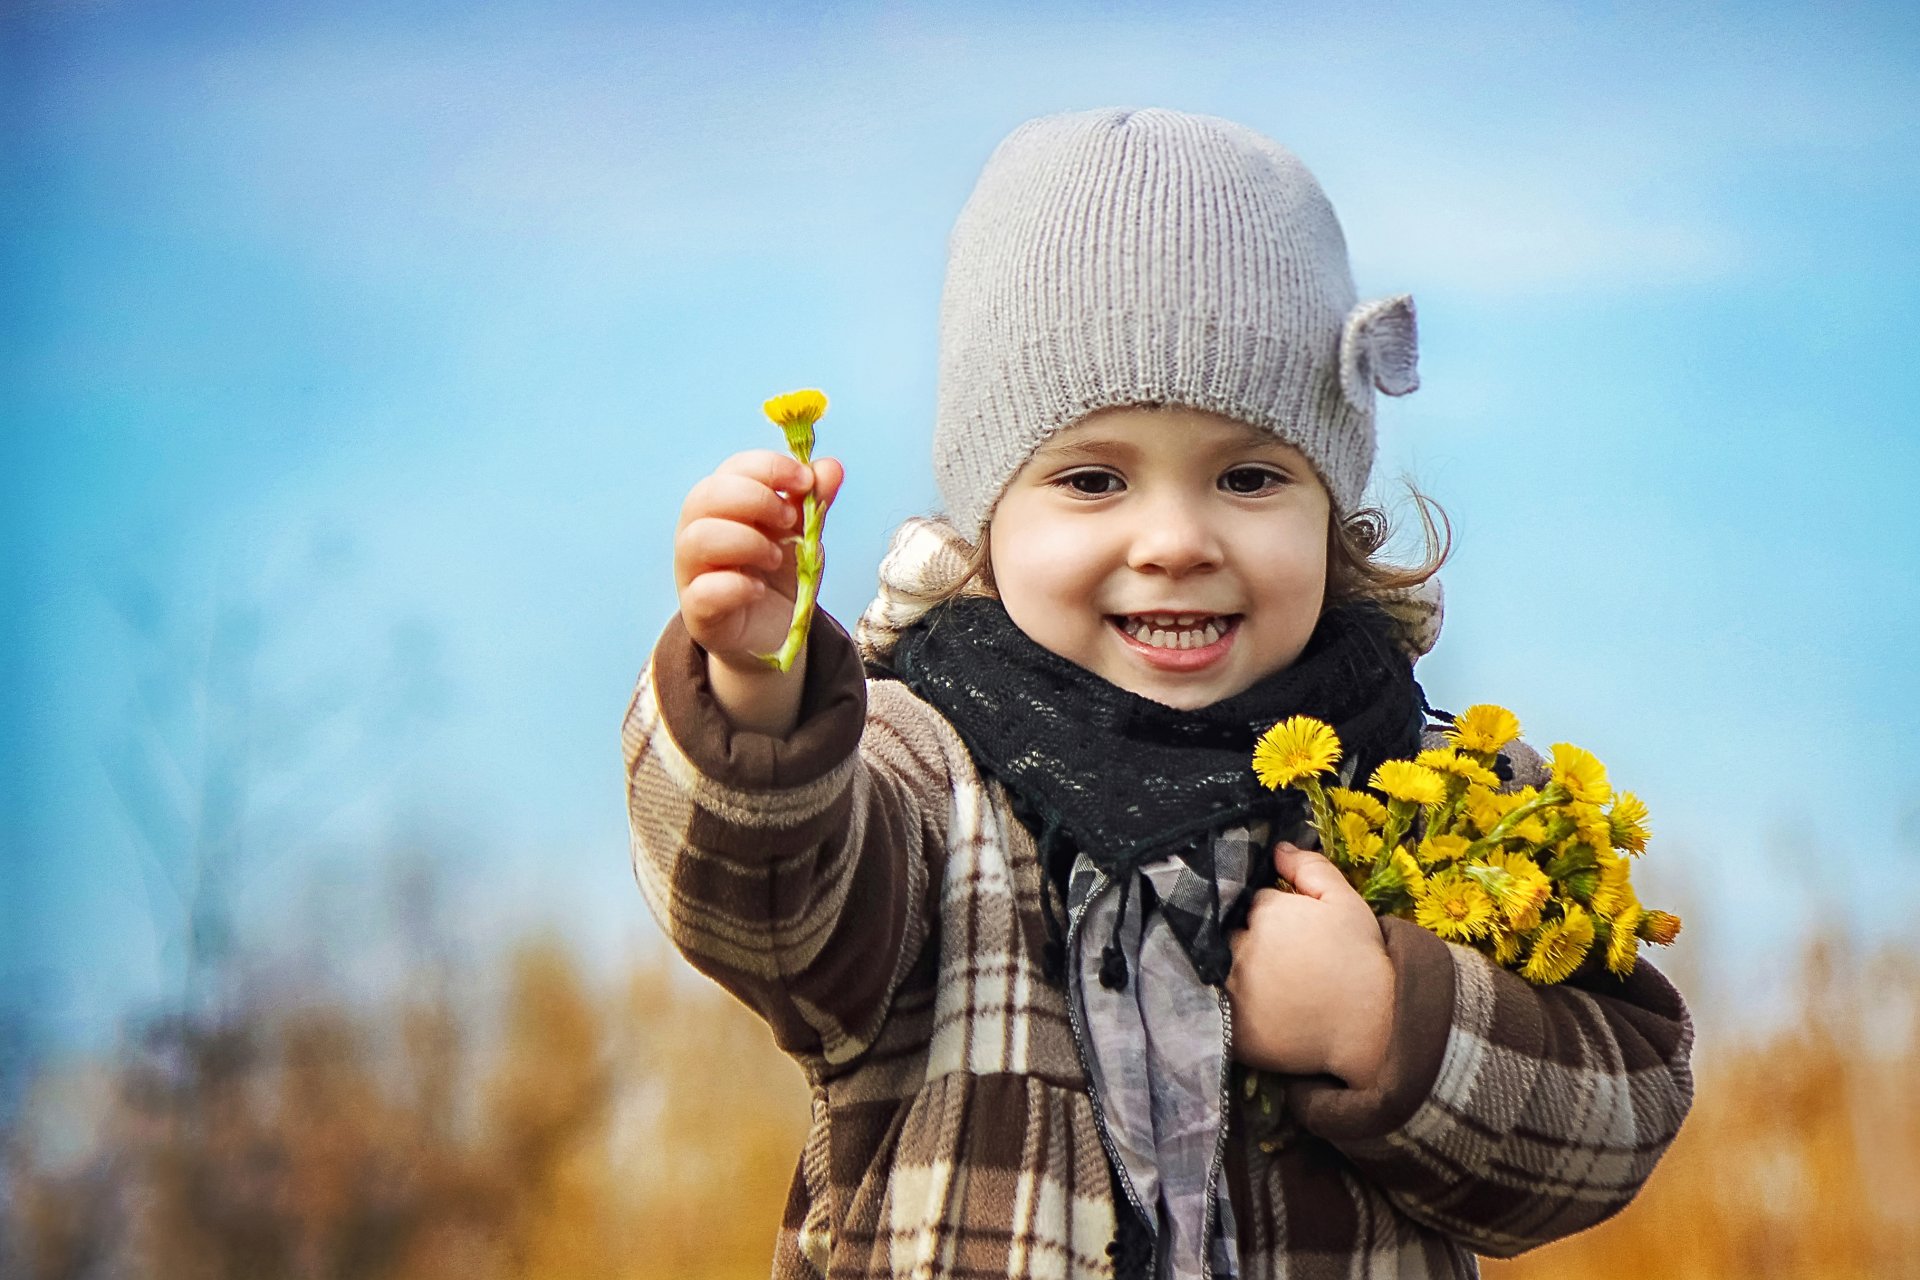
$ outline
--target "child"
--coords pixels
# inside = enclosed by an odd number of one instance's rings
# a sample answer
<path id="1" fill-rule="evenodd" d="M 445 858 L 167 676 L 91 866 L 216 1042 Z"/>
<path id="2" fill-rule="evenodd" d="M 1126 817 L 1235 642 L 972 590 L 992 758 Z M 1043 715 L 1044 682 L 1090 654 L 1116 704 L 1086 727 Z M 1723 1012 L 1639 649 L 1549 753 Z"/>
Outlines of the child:
<path id="1" fill-rule="evenodd" d="M 1313 177 L 1284 149 L 1239 125 L 1168 111 L 1103 110 L 1031 120 L 995 150 L 951 237 L 934 454 L 946 519 L 910 521 L 895 538 L 858 642 L 820 615 L 802 663 L 782 676 L 751 656 L 778 647 L 791 610 L 796 494 L 833 499 L 843 470 L 756 450 L 731 459 L 689 493 L 674 549 L 681 610 L 657 645 L 624 724 L 635 872 L 654 913 L 687 957 L 761 1014 L 812 1084 L 812 1122 L 777 1243 L 776 1276 L 1470 1276 L 1475 1253 L 1508 1256 L 1600 1221 L 1628 1203 L 1676 1132 L 1691 1102 L 1690 1020 L 1675 990 L 1644 960 L 1622 981 L 1591 965 L 1560 986 L 1538 987 L 1400 918 L 1379 919 L 1311 844 L 1298 795 L 1263 791 L 1248 766 L 1257 732 L 1295 712 L 1331 722 L 1358 777 L 1436 741 L 1411 665 L 1437 634 L 1436 556 L 1414 571 L 1375 563 L 1385 529 L 1360 503 L 1374 454 L 1373 394 L 1414 389 L 1414 312 L 1406 297 L 1356 306 L 1341 229 Z M 1265 1117 L 1237 1085 L 1249 1067 L 1286 1076 L 1284 1115 Z M 1499 763 L 1511 785 L 1543 781 L 1540 757 L 1517 743 Z"/>

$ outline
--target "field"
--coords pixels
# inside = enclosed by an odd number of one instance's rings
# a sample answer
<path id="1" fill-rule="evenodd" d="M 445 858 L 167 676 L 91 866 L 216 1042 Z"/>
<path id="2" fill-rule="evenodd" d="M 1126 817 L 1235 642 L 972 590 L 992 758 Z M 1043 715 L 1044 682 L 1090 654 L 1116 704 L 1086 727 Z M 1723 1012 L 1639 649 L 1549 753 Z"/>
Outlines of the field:
<path id="1" fill-rule="evenodd" d="M 0 1271 L 32 1280 L 138 1277 L 478 1280 L 495 1277 L 637 1280 L 762 1276 L 805 1122 L 805 1089 L 754 1019 L 674 959 L 646 959 L 621 981 L 596 990 L 564 947 L 548 938 L 519 946 L 491 1007 L 469 1007 L 444 975 L 423 975 L 405 998 L 380 1009 L 307 995 L 241 1003 L 218 1020 L 152 1019 L 113 1061 L 59 1064 L 42 1074 L 7 1142 L 9 1196 L 0 1206 Z M 1775 1031 L 1703 1040 L 1696 1055 L 1698 1102 L 1679 1140 L 1633 1207 L 1595 1230 L 1485 1269 L 1495 1277 L 1884 1277 L 1920 1275 L 1920 1038 L 1920 964 L 1910 952 L 1856 954 L 1830 940 L 1806 945 L 1796 1015 Z"/>

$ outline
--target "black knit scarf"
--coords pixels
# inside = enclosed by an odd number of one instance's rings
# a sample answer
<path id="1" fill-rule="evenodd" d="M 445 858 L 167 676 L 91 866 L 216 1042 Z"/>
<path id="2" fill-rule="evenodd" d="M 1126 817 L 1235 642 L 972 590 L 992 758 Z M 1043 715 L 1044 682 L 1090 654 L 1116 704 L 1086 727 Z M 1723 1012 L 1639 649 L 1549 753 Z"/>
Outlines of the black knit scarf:
<path id="1" fill-rule="evenodd" d="M 964 597 L 935 608 L 899 636 L 886 671 L 945 714 L 983 772 L 1004 784 L 1019 818 L 1033 834 L 1053 890 L 1061 895 L 1077 850 L 1128 890 L 1143 864 L 1174 852 L 1200 875 L 1211 878 L 1213 839 L 1224 829 L 1264 819 L 1274 831 L 1288 830 L 1301 818 L 1305 799 L 1296 791 L 1271 792 L 1260 785 L 1249 765 L 1255 741 L 1271 724 L 1294 714 L 1310 714 L 1333 726 L 1361 781 L 1384 759 L 1411 755 L 1418 747 L 1425 700 L 1383 610 L 1362 601 L 1326 609 L 1300 658 L 1239 694 L 1198 710 L 1177 710 L 1122 689 L 1030 640 L 994 599 Z M 1236 913 L 1221 911 L 1216 888 L 1212 918 L 1175 927 L 1204 981 L 1223 982 L 1230 963 L 1221 926 Z M 1059 973 L 1062 933 L 1050 893 L 1045 893 L 1049 934 L 1048 967 Z M 1103 982 L 1125 985 L 1124 962 L 1117 980 L 1103 967 Z"/>

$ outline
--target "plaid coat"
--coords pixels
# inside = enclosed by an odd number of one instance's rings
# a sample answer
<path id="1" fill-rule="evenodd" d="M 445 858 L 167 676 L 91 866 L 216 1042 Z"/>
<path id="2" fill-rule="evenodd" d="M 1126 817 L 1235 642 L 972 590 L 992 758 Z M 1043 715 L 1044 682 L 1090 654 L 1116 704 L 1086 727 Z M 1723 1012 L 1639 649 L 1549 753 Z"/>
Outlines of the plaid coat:
<path id="1" fill-rule="evenodd" d="M 826 615 L 816 615 L 799 725 L 783 739 L 731 728 L 705 686 L 705 659 L 676 618 L 640 679 L 623 724 L 634 872 L 651 910 L 682 954 L 760 1014 L 812 1086 L 812 1121 L 776 1242 L 775 1277 L 1080 1277 L 1112 1274 L 1113 1188 L 1061 989 L 1042 976 L 1041 874 L 1030 837 L 942 717 L 896 681 L 865 682 L 854 644 Z M 1289 1085 L 1289 1137 L 1268 1154 L 1231 1122 L 1226 1166 L 1242 1271 L 1247 1277 L 1474 1276 L 1476 1253 L 1506 1257 L 1602 1221 L 1629 1202 L 1678 1130 L 1691 1101 L 1691 1022 L 1678 992 L 1644 959 L 1626 981 L 1588 969 L 1558 987 L 1533 987 L 1480 955 L 1396 918 L 1380 922 L 1397 981 L 1390 1050 L 1378 1084 L 1360 1091 L 1323 1077 Z"/>

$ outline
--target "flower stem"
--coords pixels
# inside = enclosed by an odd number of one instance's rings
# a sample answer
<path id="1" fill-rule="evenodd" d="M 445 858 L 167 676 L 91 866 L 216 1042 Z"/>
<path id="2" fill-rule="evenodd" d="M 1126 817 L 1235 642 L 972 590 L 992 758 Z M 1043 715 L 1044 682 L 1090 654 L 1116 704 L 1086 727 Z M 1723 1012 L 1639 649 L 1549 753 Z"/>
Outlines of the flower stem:
<path id="1" fill-rule="evenodd" d="M 1503 817 L 1495 826 L 1479 839 L 1471 843 L 1462 854 L 1462 861 L 1483 857 L 1488 851 L 1499 846 L 1513 828 L 1537 811 L 1550 806 L 1567 802 L 1569 795 L 1558 782 L 1551 782 L 1533 800 L 1520 805 Z"/>
<path id="2" fill-rule="evenodd" d="M 803 529 L 795 550 L 796 572 L 796 594 L 788 635 L 778 651 L 758 656 L 769 667 L 784 672 L 790 671 L 806 645 L 824 566 L 824 554 L 821 537 L 824 513 L 816 494 L 810 490 L 802 499 Z M 810 467 L 814 433 L 810 422 L 783 426 L 790 450 L 798 461 Z"/>
<path id="3" fill-rule="evenodd" d="M 1352 864 L 1352 856 L 1340 832 L 1324 786 L 1316 777 L 1302 778 L 1297 784 L 1307 797 L 1313 814 L 1313 823 L 1319 832 L 1322 852 L 1338 866 L 1344 867 Z"/>

